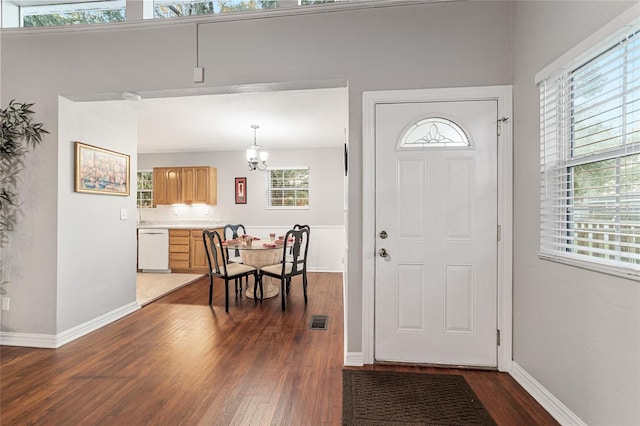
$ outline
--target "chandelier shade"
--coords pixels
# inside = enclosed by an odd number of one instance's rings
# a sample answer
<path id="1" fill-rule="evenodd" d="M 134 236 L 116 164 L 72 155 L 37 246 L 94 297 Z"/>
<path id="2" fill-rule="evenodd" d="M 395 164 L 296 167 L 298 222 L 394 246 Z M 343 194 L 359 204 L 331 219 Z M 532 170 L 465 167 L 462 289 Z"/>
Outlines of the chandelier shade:
<path id="1" fill-rule="evenodd" d="M 267 165 L 268 153 L 260 150 L 260 146 L 256 143 L 256 133 L 259 126 L 257 125 L 250 126 L 254 129 L 254 140 L 252 145 L 247 148 L 246 153 L 246 157 L 248 164 L 248 169 L 251 171 L 258 170 L 263 171 L 267 169 Z"/>

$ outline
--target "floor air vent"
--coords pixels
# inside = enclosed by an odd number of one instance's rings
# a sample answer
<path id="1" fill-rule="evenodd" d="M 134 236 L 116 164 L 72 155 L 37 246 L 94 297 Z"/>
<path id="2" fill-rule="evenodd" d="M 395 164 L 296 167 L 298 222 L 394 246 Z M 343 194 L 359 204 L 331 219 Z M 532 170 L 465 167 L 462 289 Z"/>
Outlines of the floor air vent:
<path id="1" fill-rule="evenodd" d="M 326 330 L 327 328 L 328 315 L 313 315 L 311 319 L 310 325 L 310 329 L 313 330 Z"/>

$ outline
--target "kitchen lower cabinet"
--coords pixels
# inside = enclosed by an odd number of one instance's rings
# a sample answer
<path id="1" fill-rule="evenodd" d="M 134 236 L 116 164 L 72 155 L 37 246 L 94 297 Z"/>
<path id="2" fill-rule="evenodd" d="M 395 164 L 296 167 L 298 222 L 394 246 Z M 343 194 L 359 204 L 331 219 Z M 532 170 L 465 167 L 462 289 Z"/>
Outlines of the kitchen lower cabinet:
<path id="1" fill-rule="evenodd" d="M 209 272 L 209 267 L 205 248 L 202 235 L 202 230 L 191 230 L 191 267 L 193 271 L 205 273 Z"/>
<path id="2" fill-rule="evenodd" d="M 189 229 L 169 229 L 169 268 L 174 272 L 184 272 L 188 273 L 191 269 L 190 264 L 190 249 L 191 241 Z"/>
<path id="3" fill-rule="evenodd" d="M 169 266 L 173 272 L 186 273 L 208 273 L 209 268 L 202 236 L 202 229 L 171 229 L 169 241 Z M 222 236 L 223 228 L 215 228 Z M 221 261 L 220 256 L 218 256 L 220 263 Z"/>

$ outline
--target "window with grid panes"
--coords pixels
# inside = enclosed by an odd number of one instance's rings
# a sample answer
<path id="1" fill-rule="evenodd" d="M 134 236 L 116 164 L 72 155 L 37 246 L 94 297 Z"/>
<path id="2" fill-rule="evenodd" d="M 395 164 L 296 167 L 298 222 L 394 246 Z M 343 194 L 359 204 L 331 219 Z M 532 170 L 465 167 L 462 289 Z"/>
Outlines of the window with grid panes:
<path id="1" fill-rule="evenodd" d="M 307 209 L 309 206 L 309 167 L 302 168 L 272 168 L 267 171 L 267 181 L 266 208 L 272 208 L 295 209 Z"/>
<path id="2" fill-rule="evenodd" d="M 153 171 L 137 171 L 137 208 L 149 208 L 153 207 Z"/>

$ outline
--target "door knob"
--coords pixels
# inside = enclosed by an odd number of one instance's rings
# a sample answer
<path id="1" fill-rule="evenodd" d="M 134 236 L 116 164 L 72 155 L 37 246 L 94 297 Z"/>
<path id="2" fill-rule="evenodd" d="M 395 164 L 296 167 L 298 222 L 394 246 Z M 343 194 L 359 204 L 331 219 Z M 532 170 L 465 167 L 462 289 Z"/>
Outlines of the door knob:
<path id="1" fill-rule="evenodd" d="M 379 237 L 382 239 L 386 239 L 388 236 L 387 232 L 384 230 L 382 230 L 381 232 L 380 230 Z"/>
<path id="2" fill-rule="evenodd" d="M 379 256 L 384 258 L 388 256 L 388 254 L 385 248 L 381 248 L 378 253 L 379 253 Z"/>

